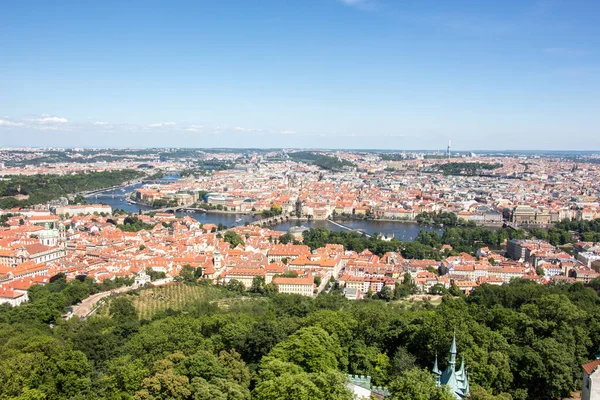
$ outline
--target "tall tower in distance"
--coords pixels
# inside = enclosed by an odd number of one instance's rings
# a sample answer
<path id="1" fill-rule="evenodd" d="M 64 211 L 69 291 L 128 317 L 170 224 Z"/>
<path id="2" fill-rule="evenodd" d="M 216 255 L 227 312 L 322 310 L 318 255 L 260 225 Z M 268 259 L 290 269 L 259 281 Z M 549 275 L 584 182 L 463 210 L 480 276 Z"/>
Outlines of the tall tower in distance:
<path id="1" fill-rule="evenodd" d="M 448 140 L 447 153 L 447 158 L 450 159 L 451 142 L 451 139 Z"/>

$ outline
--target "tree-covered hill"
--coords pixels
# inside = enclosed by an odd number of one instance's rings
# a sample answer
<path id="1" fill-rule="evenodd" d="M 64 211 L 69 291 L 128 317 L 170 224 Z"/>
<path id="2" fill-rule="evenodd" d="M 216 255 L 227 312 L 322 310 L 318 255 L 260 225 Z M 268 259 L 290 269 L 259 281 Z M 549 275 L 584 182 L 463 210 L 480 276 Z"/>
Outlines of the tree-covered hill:
<path id="1" fill-rule="evenodd" d="M 18 175 L 4 177 L 0 182 L 0 209 L 6 209 L 16 207 L 24 207 L 32 205 L 45 203 L 73 193 L 95 190 L 113 186 L 141 177 L 144 173 L 134 170 L 120 170 L 116 171 L 93 172 L 68 175 L 34 175 L 30 176 Z M 18 200 L 12 197 L 19 194 L 28 195 L 28 200 Z"/>
<path id="2" fill-rule="evenodd" d="M 450 162 L 440 165 L 439 169 L 446 175 L 466 175 L 470 176 L 484 173 L 485 171 L 489 171 L 500 168 L 503 165 L 499 164 L 495 164 L 479 162 Z"/>
<path id="3" fill-rule="evenodd" d="M 304 151 L 300 152 L 294 152 L 288 154 L 290 158 L 297 161 L 301 161 L 313 164 L 318 166 L 324 169 L 331 170 L 340 170 L 346 167 L 353 167 L 356 165 L 350 161 L 316 152 Z"/>
<path id="4" fill-rule="evenodd" d="M 63 282 L 44 288 L 32 287 L 30 304 L 12 309 L 6 305 L 0 308 L 0 399 L 254 399 L 267 400 L 352 399 L 344 385 L 346 373 L 370 375 L 374 384 L 389 387 L 393 399 L 450 399 L 448 393 L 436 388 L 430 371 L 437 352 L 443 369 L 454 330 L 457 338 L 459 357 L 464 356 L 469 373 L 473 399 L 559 399 L 578 389 L 581 383 L 581 364 L 592 357 L 600 343 L 600 281 L 587 287 L 582 284 L 544 285 L 518 280 L 501 287 L 484 285 L 474 290 L 469 298 L 445 296 L 440 306 L 398 304 L 376 300 L 350 302 L 338 294 L 322 295 L 315 299 L 291 295 L 251 296 L 238 300 L 223 288 L 223 297 L 228 297 L 227 308 L 218 302 L 198 301 L 176 311 L 168 310 L 153 315 L 152 320 L 140 320 L 127 295 L 113 299 L 107 316 L 96 316 L 84 321 L 61 319 L 57 310 L 95 290 L 91 282 Z"/>

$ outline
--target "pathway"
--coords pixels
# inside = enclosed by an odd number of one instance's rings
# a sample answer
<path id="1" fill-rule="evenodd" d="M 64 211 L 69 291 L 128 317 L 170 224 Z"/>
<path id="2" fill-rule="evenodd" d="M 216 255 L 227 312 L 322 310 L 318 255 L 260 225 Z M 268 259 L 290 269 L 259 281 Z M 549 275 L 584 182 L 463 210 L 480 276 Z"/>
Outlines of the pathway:
<path id="1" fill-rule="evenodd" d="M 98 293 L 90 296 L 85 299 L 79 304 L 73 307 L 73 315 L 80 318 L 84 318 L 92 314 L 95 312 L 97 303 L 102 299 L 109 296 L 114 294 L 123 293 L 138 288 L 133 285 L 131 286 L 127 286 L 115 289 L 110 291 Z"/>

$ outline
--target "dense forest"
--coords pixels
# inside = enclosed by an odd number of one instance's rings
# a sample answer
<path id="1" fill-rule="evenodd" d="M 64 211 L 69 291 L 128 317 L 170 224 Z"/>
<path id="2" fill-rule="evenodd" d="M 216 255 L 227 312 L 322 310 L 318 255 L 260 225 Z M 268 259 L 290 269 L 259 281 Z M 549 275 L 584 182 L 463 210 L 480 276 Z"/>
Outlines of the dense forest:
<path id="1" fill-rule="evenodd" d="M 422 212 L 417 215 L 415 219 L 418 224 L 423 225 L 435 225 L 442 226 L 440 225 L 449 226 L 454 226 L 458 225 L 460 221 L 455 213 L 451 212 L 446 212 L 441 211 L 437 212 Z M 474 222 L 472 225 L 474 226 Z"/>
<path id="2" fill-rule="evenodd" d="M 531 229 L 530 232 L 538 238 L 543 240 L 547 240 L 554 245 L 560 245 L 568 243 L 572 243 L 576 240 L 580 240 L 590 242 L 600 242 L 600 219 L 596 219 L 591 221 L 583 220 L 570 220 L 566 219 L 557 223 L 548 230 L 538 229 Z"/>
<path id="3" fill-rule="evenodd" d="M 195 161 L 193 166 L 180 172 L 181 177 L 185 177 L 195 175 L 206 175 L 210 173 L 210 171 L 219 171 L 231 169 L 235 167 L 236 163 L 232 161 L 216 160 L 218 159 L 208 159 L 197 161 Z"/>
<path id="4" fill-rule="evenodd" d="M 403 161 L 405 158 L 402 154 L 398 153 L 380 153 L 379 155 L 382 161 Z"/>
<path id="5" fill-rule="evenodd" d="M 25 207 L 37 204 L 42 204 L 77 192 L 94 190 L 117 185 L 127 181 L 141 177 L 143 173 L 132 170 L 120 170 L 118 171 L 112 171 L 94 172 L 70 175 L 38 175 L 26 176 L 22 175 L 6 176 L 4 180 L 0 180 L 0 209 L 9 209 L 15 207 Z M 14 196 L 20 194 L 30 196 L 25 200 L 18 200 L 9 196 Z"/>
<path id="6" fill-rule="evenodd" d="M 323 154 L 310 152 L 311 151 L 304 151 L 300 152 L 294 152 L 288 154 L 291 159 L 298 161 L 302 161 L 306 162 L 311 163 L 320 167 L 327 170 L 338 170 L 342 169 L 347 166 L 349 167 L 353 167 L 356 165 L 351 162 L 337 157 L 329 156 Z"/>
<path id="7" fill-rule="evenodd" d="M 579 389 L 581 382 L 581 364 L 592 357 L 600 343 L 600 283 L 539 285 L 521 279 L 504 286 L 480 286 L 468 297 L 446 295 L 437 307 L 426 302 L 368 300 L 351 302 L 335 292 L 312 299 L 300 296 L 274 294 L 266 296 L 233 293 L 222 287 L 205 286 L 205 298 L 187 305 L 182 311 L 167 310 L 154 315 L 153 320 L 140 320 L 132 303 L 125 297 L 114 297 L 106 311 L 83 321 L 72 319 L 64 322 L 60 317 L 60 309 L 94 291 L 94 284 L 89 281 L 67 283 L 61 280 L 44 287 L 31 287 L 31 303 L 13 309 L 5 305 L 0 308 L 0 399 L 170 399 L 351 400 L 351 395 L 344 387 L 345 373 L 371 375 L 374 384 L 386 386 L 392 393 L 391 399 L 451 399 L 448 393 L 436 387 L 429 371 L 438 353 L 442 369 L 446 364 L 449 346 L 455 330 L 460 358 L 464 356 L 469 372 L 473 400 L 514 399 L 559 399 Z"/>
<path id="8" fill-rule="evenodd" d="M 380 256 L 387 252 L 401 252 L 403 257 L 411 259 L 434 259 L 438 260 L 449 255 L 456 255 L 462 252 L 473 254 L 481 247 L 502 245 L 507 239 L 523 239 L 527 233 L 522 230 L 515 230 L 510 228 L 490 229 L 475 227 L 448 227 L 442 233 L 435 231 L 420 231 L 418 236 L 411 242 L 401 242 L 394 238 L 388 241 L 384 240 L 377 234 L 368 237 L 357 232 L 337 231 L 330 231 L 325 228 L 314 228 L 303 232 L 303 243 L 314 249 L 325 246 L 326 243 L 341 244 L 347 249 L 359 252 L 367 249 Z M 452 246 L 454 250 L 440 250 L 445 243 Z"/>
<path id="9" fill-rule="evenodd" d="M 447 244 L 454 245 L 458 242 L 469 247 L 469 242 L 459 240 L 459 235 L 472 240 L 473 248 L 480 244 L 495 246 L 500 244 L 506 239 L 523 238 L 527 236 L 547 241 L 556 246 L 574 243 L 579 240 L 587 242 L 600 242 L 600 219 L 590 220 L 573 220 L 565 219 L 547 228 L 530 228 L 515 230 L 504 228 L 499 230 L 476 227 L 474 223 L 465 223 L 453 213 L 447 212 L 424 212 L 417 215 L 416 220 L 419 224 L 443 226 L 447 228 L 441 238 Z M 435 244 L 441 244 L 438 239 L 434 238 Z M 428 239 L 425 244 L 431 244 Z M 421 239 L 417 240 L 423 243 Z"/>
<path id="10" fill-rule="evenodd" d="M 494 164 L 478 162 L 451 162 L 440 165 L 439 169 L 446 175 L 469 175 L 467 176 L 477 175 L 483 173 L 484 171 L 488 171 L 500 168 L 503 165 L 499 164 Z"/>

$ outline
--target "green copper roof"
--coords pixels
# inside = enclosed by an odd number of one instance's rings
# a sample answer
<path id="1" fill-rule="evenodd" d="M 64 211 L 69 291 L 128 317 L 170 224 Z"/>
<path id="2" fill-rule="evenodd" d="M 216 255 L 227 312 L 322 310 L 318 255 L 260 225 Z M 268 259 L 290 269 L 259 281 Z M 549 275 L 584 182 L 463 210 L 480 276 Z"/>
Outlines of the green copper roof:
<path id="1" fill-rule="evenodd" d="M 437 361 L 437 354 L 433 372 L 437 375 L 438 379 L 436 379 L 439 385 L 447 385 L 452 393 L 456 398 L 458 400 L 466 398 L 470 395 L 470 389 L 463 355 L 461 365 L 458 371 L 456 369 L 456 356 L 457 352 L 456 337 L 454 334 L 450 350 L 450 358 L 448 366 L 443 372 L 439 372 Z"/>
<path id="2" fill-rule="evenodd" d="M 457 354 L 456 337 L 454 333 L 453 339 L 450 350 L 450 354 Z"/>

